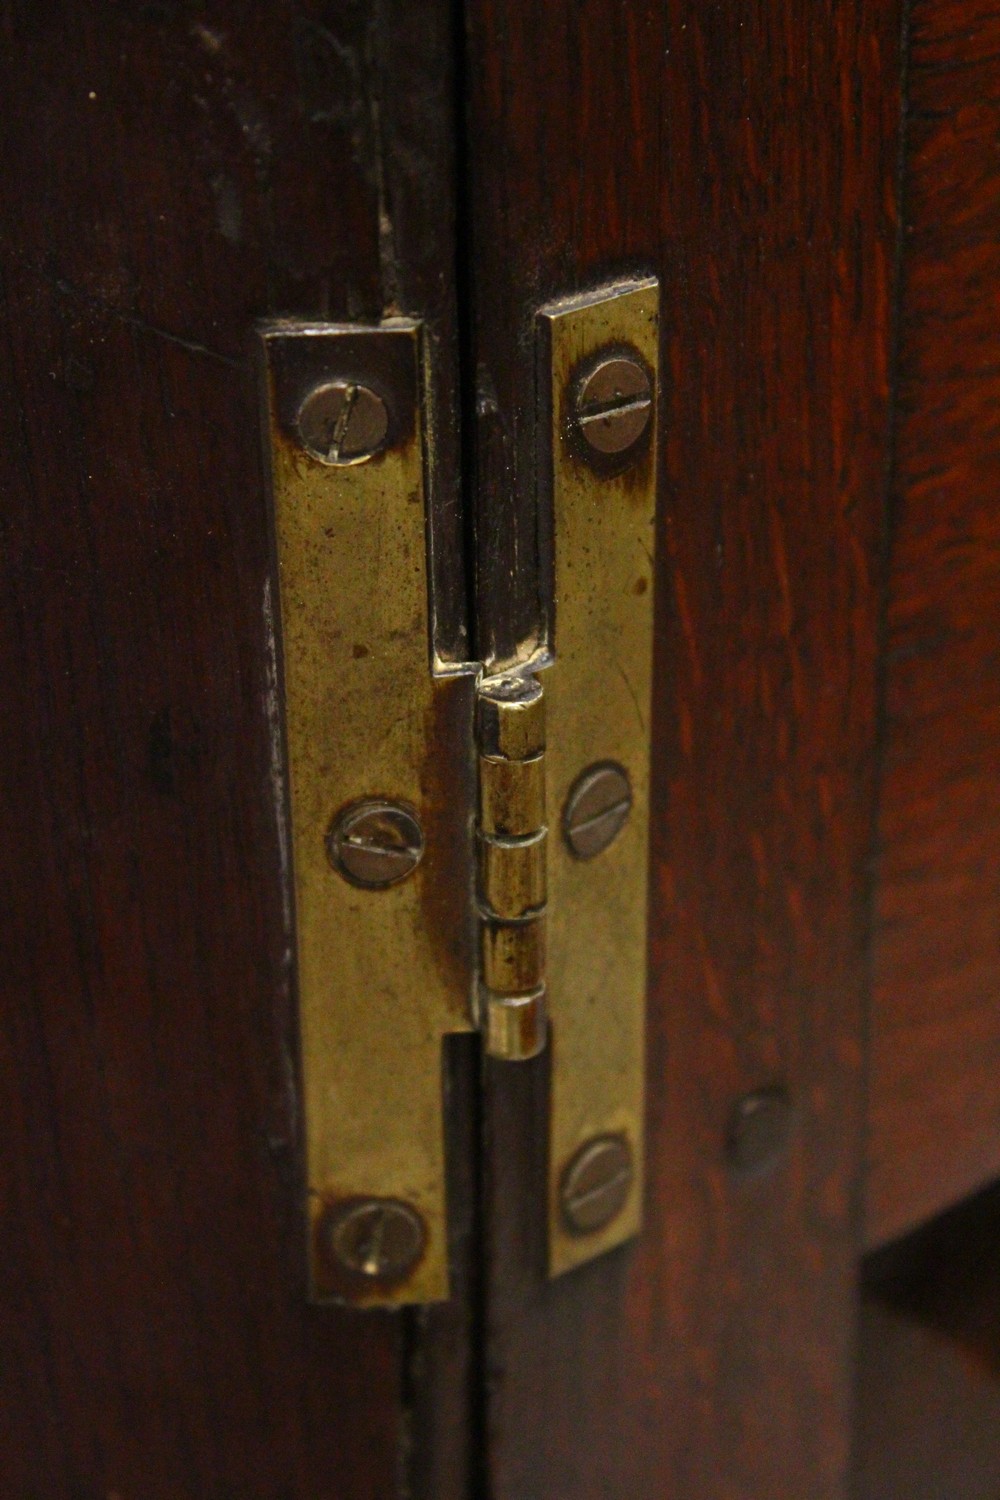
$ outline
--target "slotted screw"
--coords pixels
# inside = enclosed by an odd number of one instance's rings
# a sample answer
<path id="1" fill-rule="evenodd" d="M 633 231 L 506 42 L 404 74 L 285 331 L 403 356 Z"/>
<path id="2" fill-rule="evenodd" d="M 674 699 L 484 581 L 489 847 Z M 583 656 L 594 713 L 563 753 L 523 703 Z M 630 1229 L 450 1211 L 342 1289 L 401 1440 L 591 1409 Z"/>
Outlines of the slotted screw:
<path id="1" fill-rule="evenodd" d="M 304 399 L 299 410 L 297 422 L 299 434 L 305 448 L 323 463 L 334 465 L 356 464 L 374 456 L 384 445 L 388 434 L 389 418 L 387 407 L 381 396 L 365 385 L 344 380 L 335 380 L 316 386 Z"/>
<path id="2" fill-rule="evenodd" d="M 408 1275 L 420 1260 L 426 1241 L 426 1231 L 420 1215 L 409 1205 L 399 1200 L 374 1198 L 357 1201 L 333 1210 L 322 1225 L 329 1251 L 344 1270 L 372 1280 L 397 1281 Z"/>
<path id="3" fill-rule="evenodd" d="M 616 355 L 604 359 L 583 378 L 576 393 L 575 404 L 575 419 L 584 441 L 595 454 L 612 458 L 622 458 L 637 448 L 648 427 L 652 412 L 652 392 L 649 374 L 638 358 L 627 355 Z"/>
<path id="4" fill-rule="evenodd" d="M 624 826 L 630 814 L 632 803 L 631 788 L 627 774 L 622 767 L 611 761 L 591 766 L 579 776 L 569 792 L 563 812 L 563 833 L 570 850 L 579 859 L 591 859 L 610 845 Z"/>
<path id="5" fill-rule="evenodd" d="M 409 876 L 419 863 L 424 851 L 423 833 L 416 814 L 401 803 L 377 799 L 370 799 L 350 805 L 339 814 L 328 833 L 326 843 L 328 856 L 335 869 L 353 884 L 363 888 L 380 889 L 393 885 Z"/>
<path id="6" fill-rule="evenodd" d="M 624 1207 L 632 1187 L 634 1172 L 632 1154 L 628 1141 L 622 1135 L 608 1135 L 595 1138 L 584 1144 L 572 1157 L 562 1176 L 560 1191 L 560 1202 L 566 1227 L 574 1234 L 593 1233 L 611 1223 Z"/>

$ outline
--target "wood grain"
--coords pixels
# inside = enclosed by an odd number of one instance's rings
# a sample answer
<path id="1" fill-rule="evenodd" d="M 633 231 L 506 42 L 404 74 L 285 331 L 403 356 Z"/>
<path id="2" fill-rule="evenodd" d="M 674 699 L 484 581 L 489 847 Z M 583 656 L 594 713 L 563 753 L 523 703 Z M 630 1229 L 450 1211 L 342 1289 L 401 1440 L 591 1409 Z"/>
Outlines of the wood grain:
<path id="1" fill-rule="evenodd" d="M 450 18 L 444 5 L 211 4 L 9 3 L 0 8 L 4 123 L 0 138 L 0 340 L 4 724 L 0 877 L 5 952 L 0 1043 L 5 1126 L 1 1151 L 0 1489 L 18 1500 L 210 1497 L 387 1500 L 428 1457 L 406 1457 L 428 1361 L 454 1426 L 433 1464 L 438 1496 L 465 1492 L 463 1311 L 411 1320 L 308 1309 L 305 1302 L 294 1025 L 267 714 L 272 679 L 264 496 L 249 331 L 266 314 L 376 320 L 386 307 L 430 316 L 433 336 L 453 348 Z M 454 513 L 458 474 L 442 439 L 446 506 Z M 451 410 L 455 365 L 441 360 L 437 400 Z"/>
<path id="2" fill-rule="evenodd" d="M 853 0 L 831 7 L 772 0 L 620 5 L 604 0 L 525 7 L 471 0 L 468 60 L 476 363 L 480 376 L 480 496 L 477 568 L 484 643 L 501 658 L 538 629 L 537 586 L 510 584 L 512 558 L 545 569 L 533 508 L 530 410 L 532 313 L 538 302 L 624 273 L 657 271 L 663 284 L 663 465 L 659 532 L 657 678 L 655 705 L 647 1225 L 638 1245 L 550 1284 L 542 1276 L 546 1061 L 487 1074 L 489 1478 L 496 1500 L 678 1495 L 687 1500 L 830 1500 L 847 1492 L 860 1133 L 867 884 L 873 822 L 876 644 L 884 511 L 901 27 L 896 5 Z M 797 1118 L 789 1156 L 765 1177 L 735 1181 L 723 1148 L 732 1109 L 748 1090 L 779 1081 L 791 1090 Z"/>
<path id="3" fill-rule="evenodd" d="M 1000 17 L 988 0 L 914 0 L 912 16 L 893 527 L 889 620 L 885 757 L 880 816 L 867 1224 L 867 1240 L 874 1246 L 903 1232 L 1000 1173 L 1000 796 L 1000 363 L 1000 156 Z"/>

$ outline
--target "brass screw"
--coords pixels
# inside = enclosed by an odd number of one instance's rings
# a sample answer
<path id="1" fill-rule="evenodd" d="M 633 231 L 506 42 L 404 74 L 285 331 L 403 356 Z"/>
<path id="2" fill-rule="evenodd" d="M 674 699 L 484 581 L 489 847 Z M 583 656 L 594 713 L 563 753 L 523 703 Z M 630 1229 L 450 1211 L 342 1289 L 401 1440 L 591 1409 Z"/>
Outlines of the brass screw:
<path id="1" fill-rule="evenodd" d="M 588 767 L 577 779 L 570 790 L 563 812 L 563 833 L 570 850 L 578 859 L 589 859 L 595 857 L 610 845 L 624 826 L 630 814 L 632 803 L 631 787 L 625 769 L 613 762 L 605 762 Z"/>
<path id="2" fill-rule="evenodd" d="M 416 814 L 403 804 L 379 799 L 371 799 L 351 804 L 337 816 L 326 838 L 327 853 L 333 867 L 352 884 L 369 889 L 382 889 L 395 884 L 409 876 L 419 863 L 424 851 L 423 833 Z"/>
<path id="3" fill-rule="evenodd" d="M 560 1202 L 566 1227 L 574 1234 L 593 1233 L 611 1223 L 624 1207 L 632 1187 L 634 1175 L 632 1153 L 627 1139 L 620 1135 L 607 1135 L 594 1138 L 582 1146 L 572 1157 L 563 1174 L 560 1189 Z"/>
<path id="4" fill-rule="evenodd" d="M 374 456 L 385 444 L 389 426 L 388 410 L 382 398 L 367 386 L 344 380 L 335 380 L 318 385 L 306 395 L 300 407 L 297 420 L 299 434 L 303 444 L 313 457 L 326 464 L 341 466 L 360 463 Z"/>
<path id="5" fill-rule="evenodd" d="M 345 1271 L 373 1280 L 398 1281 L 410 1274 L 422 1255 L 426 1241 L 426 1231 L 422 1218 L 411 1206 L 399 1200 L 374 1198 L 352 1202 L 333 1211 L 321 1226 L 330 1251 Z"/>
<path id="6" fill-rule="evenodd" d="M 636 449 L 649 424 L 652 411 L 652 392 L 649 374 L 638 358 L 630 355 L 616 355 L 604 359 L 584 377 L 575 395 L 575 415 L 577 426 L 588 447 L 596 454 L 606 457 L 621 458 Z"/>

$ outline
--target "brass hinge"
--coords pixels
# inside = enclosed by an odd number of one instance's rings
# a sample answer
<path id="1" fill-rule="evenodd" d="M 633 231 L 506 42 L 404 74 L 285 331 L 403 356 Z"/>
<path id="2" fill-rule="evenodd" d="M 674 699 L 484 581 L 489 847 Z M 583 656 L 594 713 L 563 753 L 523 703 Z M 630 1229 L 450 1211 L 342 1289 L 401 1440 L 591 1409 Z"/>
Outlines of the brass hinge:
<path id="1" fill-rule="evenodd" d="M 397 318 L 376 328 L 275 322 L 260 329 L 280 608 L 280 654 L 305 1121 L 309 1259 L 313 1298 L 385 1306 L 441 1300 L 449 1295 L 441 1047 L 446 1034 L 480 1029 L 488 1054 L 514 1063 L 553 1046 L 547 1215 L 550 1271 L 553 1276 L 634 1236 L 642 1214 L 647 862 L 657 425 L 658 285 L 652 280 L 619 285 L 539 310 L 539 504 L 547 509 L 553 543 L 552 639 L 500 674 L 440 663 L 430 641 L 421 324 Z"/>

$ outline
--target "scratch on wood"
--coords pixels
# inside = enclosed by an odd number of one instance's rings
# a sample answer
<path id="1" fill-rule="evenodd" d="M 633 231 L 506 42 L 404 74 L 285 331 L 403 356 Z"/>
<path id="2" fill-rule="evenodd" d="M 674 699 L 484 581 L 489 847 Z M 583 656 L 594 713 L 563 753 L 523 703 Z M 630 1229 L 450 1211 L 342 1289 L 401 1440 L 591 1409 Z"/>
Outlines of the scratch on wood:
<path id="1" fill-rule="evenodd" d="M 191 353 L 209 358 L 232 368 L 238 368 L 240 361 L 234 357 L 226 355 L 195 340 L 187 338 L 151 323 L 141 317 L 93 295 L 59 277 L 53 277 L 37 266 L 32 268 L 60 294 L 85 306 L 96 313 L 109 317 L 152 337 L 180 347 Z"/>
<path id="2" fill-rule="evenodd" d="M 385 142 L 383 134 L 379 99 L 371 88 L 368 93 L 373 151 L 373 164 L 377 197 L 379 258 L 383 295 L 383 317 L 397 316 L 403 311 L 398 266 L 395 232 L 386 184 L 385 157 Z M 374 34 L 369 31 L 366 61 L 366 71 L 370 79 L 375 77 Z"/>
<path id="3" fill-rule="evenodd" d="M 400 314 L 402 310 L 402 303 L 397 264 L 397 256 L 394 227 L 389 207 L 385 181 L 384 146 L 382 136 L 378 101 L 373 98 L 371 102 L 372 124 L 375 146 L 375 165 L 378 206 L 378 231 L 379 253 L 384 305 L 383 316 L 388 317 Z"/>

